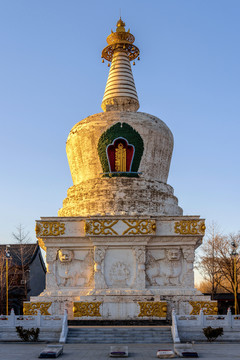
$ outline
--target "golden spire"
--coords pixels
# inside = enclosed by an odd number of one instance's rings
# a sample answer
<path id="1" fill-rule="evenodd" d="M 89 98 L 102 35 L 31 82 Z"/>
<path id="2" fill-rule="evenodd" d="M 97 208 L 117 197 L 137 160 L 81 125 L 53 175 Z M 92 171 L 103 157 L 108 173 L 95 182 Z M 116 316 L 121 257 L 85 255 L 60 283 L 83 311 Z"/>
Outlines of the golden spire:
<path id="1" fill-rule="evenodd" d="M 134 45 L 133 44 L 135 40 L 135 37 L 131 34 L 129 29 L 126 33 L 125 29 L 125 25 L 120 16 L 120 18 L 117 23 L 116 28 L 116 32 L 111 32 L 111 33 L 107 38 L 107 42 L 109 45 L 104 48 L 102 52 L 102 58 L 103 58 L 110 62 L 112 61 L 114 51 L 117 49 L 120 50 L 124 50 L 127 54 L 129 58 L 130 62 L 131 61 L 135 59 L 139 56 L 140 52 L 138 48 Z"/>
<path id="2" fill-rule="evenodd" d="M 107 38 L 108 45 L 102 50 L 102 58 L 112 63 L 111 66 L 102 103 L 102 109 L 105 111 L 137 111 L 139 107 L 139 103 L 132 72 L 130 62 L 139 56 L 139 49 L 134 45 L 135 37 L 129 32 L 131 30 L 125 31 L 125 24 L 120 17 L 116 26 L 116 31 L 111 33 Z"/>

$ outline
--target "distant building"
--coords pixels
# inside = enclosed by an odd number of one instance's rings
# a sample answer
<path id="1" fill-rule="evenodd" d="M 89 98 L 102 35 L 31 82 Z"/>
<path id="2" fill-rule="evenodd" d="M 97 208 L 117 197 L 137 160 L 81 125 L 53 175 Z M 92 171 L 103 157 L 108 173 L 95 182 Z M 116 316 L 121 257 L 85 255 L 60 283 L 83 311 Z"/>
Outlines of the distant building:
<path id="1" fill-rule="evenodd" d="M 223 314 L 227 314 L 228 308 L 230 308 L 233 314 L 235 314 L 234 305 L 234 294 L 232 293 L 218 293 L 213 295 L 212 300 L 214 300 L 218 302 L 218 313 L 222 315 Z M 240 294 L 237 294 L 238 304 L 239 308 L 240 306 Z M 206 293 L 203 295 L 211 295 L 210 293 Z"/>
<path id="2" fill-rule="evenodd" d="M 36 296 L 40 294 L 45 287 L 46 268 L 39 245 L 36 243 L 31 244 L 20 244 L 0 245 L 0 313 L 6 314 L 6 271 L 7 273 L 6 264 L 6 248 L 10 256 L 8 262 L 8 306 L 9 312 L 12 307 L 17 315 L 22 313 L 23 302 L 30 299 L 30 296 Z"/>

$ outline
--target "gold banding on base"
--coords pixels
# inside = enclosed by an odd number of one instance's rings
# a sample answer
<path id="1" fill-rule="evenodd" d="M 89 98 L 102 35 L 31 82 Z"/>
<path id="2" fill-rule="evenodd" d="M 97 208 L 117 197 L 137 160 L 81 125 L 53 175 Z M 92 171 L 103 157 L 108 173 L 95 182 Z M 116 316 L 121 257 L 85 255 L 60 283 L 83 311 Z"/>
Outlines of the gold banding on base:
<path id="1" fill-rule="evenodd" d="M 66 224 L 55 221 L 48 222 L 44 221 L 38 221 L 35 228 L 36 234 L 37 237 L 56 236 L 64 235 L 65 231 L 65 225 Z"/>
<path id="2" fill-rule="evenodd" d="M 205 229 L 206 229 L 204 220 L 183 220 L 175 222 L 174 230 L 176 234 L 187 235 L 204 235 L 205 233 Z"/>
<path id="3" fill-rule="evenodd" d="M 192 307 L 192 311 L 191 311 L 190 315 L 199 315 L 201 308 L 203 311 L 204 315 L 217 315 L 218 311 L 218 306 L 217 301 L 189 301 L 189 303 Z"/>
<path id="4" fill-rule="evenodd" d="M 101 302 L 74 302 L 73 313 L 75 318 L 76 317 L 101 317 L 100 310 L 100 305 L 103 303 Z"/>
<path id="5" fill-rule="evenodd" d="M 138 317 L 155 317 L 162 318 L 166 319 L 167 313 L 167 302 L 158 302 L 150 301 L 148 302 L 138 302 L 138 303 L 140 307 L 140 312 L 138 315 Z"/>
<path id="6" fill-rule="evenodd" d="M 86 235 L 101 236 L 120 236 L 133 235 L 131 236 L 138 235 L 154 235 L 156 231 L 156 221 L 151 219 L 147 219 L 135 220 L 136 219 L 112 220 L 107 219 L 99 220 L 95 219 L 85 220 L 85 225 L 84 227 Z"/>
<path id="7" fill-rule="evenodd" d="M 37 311 L 39 310 L 42 316 L 43 315 L 51 315 L 48 310 L 52 304 L 52 302 L 24 302 L 23 305 L 23 314 L 26 315 L 37 315 Z"/>

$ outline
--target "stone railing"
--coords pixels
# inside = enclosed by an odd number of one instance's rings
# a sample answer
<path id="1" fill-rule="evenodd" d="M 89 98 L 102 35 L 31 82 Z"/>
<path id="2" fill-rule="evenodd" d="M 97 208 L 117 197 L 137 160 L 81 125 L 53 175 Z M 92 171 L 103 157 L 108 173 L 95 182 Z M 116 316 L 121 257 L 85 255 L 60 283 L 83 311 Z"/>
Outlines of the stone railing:
<path id="1" fill-rule="evenodd" d="M 62 323 L 62 330 L 60 336 L 59 342 L 62 343 L 66 343 L 66 341 L 68 333 L 68 313 L 66 309 L 65 309 L 63 318 Z"/>
<path id="2" fill-rule="evenodd" d="M 39 309 L 36 315 L 16 315 L 12 309 L 10 315 L 0 315 L 0 341 L 20 341 L 18 334 L 17 336 L 16 327 L 20 326 L 25 329 L 36 328 L 40 328 L 39 339 L 41 341 L 53 341 L 66 342 L 67 335 L 68 331 L 67 320 L 67 312 L 65 311 L 64 315 L 41 315 Z"/>
<path id="3" fill-rule="evenodd" d="M 172 322 L 171 331 L 174 344 L 175 343 L 180 343 L 180 339 L 178 333 L 177 323 L 177 319 L 176 314 L 174 308 L 172 311 Z"/>
<path id="4" fill-rule="evenodd" d="M 48 315 L 41 315 L 39 311 L 38 311 L 37 315 L 15 315 L 14 311 L 12 308 L 10 315 L 1 315 L 0 318 L 0 328 L 3 328 L 21 326 L 24 328 L 37 328 L 35 327 L 42 328 L 57 328 L 62 327 L 63 316 L 61 315 L 54 315 L 56 316 Z"/>
<path id="5" fill-rule="evenodd" d="M 175 315 L 175 316 L 177 323 L 177 327 L 195 327 L 202 328 L 210 326 L 213 327 L 218 327 L 235 328 L 240 329 L 240 315 L 232 315 L 230 309 L 228 311 L 227 315 L 204 315 L 203 311 L 201 308 L 199 315 Z"/>

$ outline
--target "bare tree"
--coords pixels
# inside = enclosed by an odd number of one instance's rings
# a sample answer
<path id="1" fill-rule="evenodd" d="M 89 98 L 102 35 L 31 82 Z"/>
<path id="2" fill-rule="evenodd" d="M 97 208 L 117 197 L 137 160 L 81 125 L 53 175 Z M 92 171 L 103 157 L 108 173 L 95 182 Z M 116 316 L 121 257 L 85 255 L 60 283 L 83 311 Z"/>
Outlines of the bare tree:
<path id="1" fill-rule="evenodd" d="M 212 297 L 218 292 L 229 292 L 233 293 L 235 288 L 234 271 L 234 258 L 232 255 L 232 249 L 233 251 L 232 243 L 236 243 L 236 251 L 240 245 L 240 234 L 235 234 L 223 235 L 216 229 L 216 225 L 212 224 L 209 228 L 207 236 L 203 244 L 197 257 L 196 266 L 205 281 L 205 289 L 208 283 Z M 236 258 L 236 269 L 237 279 L 240 279 L 240 263 L 238 255 Z M 238 288 L 238 280 L 237 282 L 237 290 Z"/>
<path id="2" fill-rule="evenodd" d="M 13 237 L 19 245 L 17 249 L 17 250 L 13 248 L 14 256 L 18 263 L 21 270 L 21 281 L 24 287 L 24 290 L 25 300 L 27 299 L 28 287 L 27 283 L 28 279 L 28 264 L 29 258 L 32 254 L 32 253 L 31 249 L 27 246 L 28 244 L 31 240 L 29 236 L 29 232 L 25 232 L 24 228 L 22 224 L 20 224 L 16 229 L 16 233 L 12 233 Z"/>
<path id="3" fill-rule="evenodd" d="M 13 270 L 11 270 L 8 275 L 8 279 L 7 280 L 6 273 L 6 247 L 1 245 L 0 250 L 0 314 L 5 314 L 6 308 L 6 291 L 7 287 L 6 286 L 8 280 L 8 288 L 11 289 L 11 287 L 15 285 L 14 284 L 16 280 L 17 274 L 17 269 L 11 266 L 12 265 L 12 261 L 11 257 L 8 261 L 8 267 Z"/>

